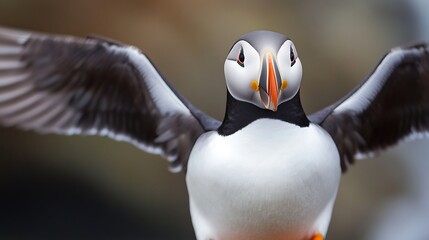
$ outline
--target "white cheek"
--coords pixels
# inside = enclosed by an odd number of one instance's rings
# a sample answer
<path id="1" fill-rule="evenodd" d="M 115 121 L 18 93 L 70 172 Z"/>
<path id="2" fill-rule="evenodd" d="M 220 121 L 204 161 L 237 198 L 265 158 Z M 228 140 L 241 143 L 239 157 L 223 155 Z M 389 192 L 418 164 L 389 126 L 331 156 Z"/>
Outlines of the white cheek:
<path id="1" fill-rule="evenodd" d="M 249 59 L 249 60 L 246 59 L 245 63 L 245 67 L 241 67 L 236 61 L 226 60 L 224 67 L 227 86 L 229 91 L 233 97 L 239 100 L 249 102 L 253 102 L 255 97 L 256 92 L 250 87 L 253 80 L 258 81 L 259 62 L 254 60 Z"/>
<path id="2" fill-rule="evenodd" d="M 294 66 L 292 66 L 289 72 L 289 89 L 286 89 L 286 95 L 290 96 L 290 98 L 294 97 L 296 93 L 297 93 L 299 89 L 301 84 L 302 74 L 302 66 L 300 61 L 298 57 Z"/>
<path id="3" fill-rule="evenodd" d="M 294 97 L 297 93 L 300 87 L 302 75 L 302 66 L 300 61 L 298 57 L 295 64 L 291 67 L 289 62 L 285 63 L 280 63 L 280 72 L 283 79 L 281 80 L 286 80 L 288 84 L 287 88 L 282 92 L 281 101 L 285 101 L 289 100 Z"/>
<path id="4" fill-rule="evenodd" d="M 282 77 L 282 80 L 286 80 L 288 84 L 287 88 L 282 92 L 280 99 L 280 103 L 289 100 L 295 96 L 299 90 L 301 82 L 302 74 L 302 66 L 299 58 L 297 58 L 295 64 L 291 67 L 290 52 L 292 47 L 296 55 L 297 54 L 296 50 L 291 41 L 287 40 L 280 49 L 278 53 L 278 61 L 279 65 L 280 73 Z"/>

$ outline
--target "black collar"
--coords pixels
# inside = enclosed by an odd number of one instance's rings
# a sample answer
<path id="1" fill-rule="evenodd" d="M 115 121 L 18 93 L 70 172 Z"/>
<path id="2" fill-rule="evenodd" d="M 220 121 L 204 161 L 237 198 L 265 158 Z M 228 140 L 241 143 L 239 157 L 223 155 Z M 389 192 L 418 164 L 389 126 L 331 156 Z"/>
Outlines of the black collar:
<path id="1" fill-rule="evenodd" d="M 263 118 L 276 119 L 291 123 L 303 127 L 308 127 L 310 122 L 304 112 L 301 104 L 299 92 L 290 100 L 279 105 L 276 112 L 269 110 L 260 108 L 250 103 L 240 101 L 235 99 L 228 91 L 227 98 L 227 105 L 224 119 L 222 124 L 217 130 L 220 135 L 227 136 L 232 134 L 243 128 L 254 121 Z"/>

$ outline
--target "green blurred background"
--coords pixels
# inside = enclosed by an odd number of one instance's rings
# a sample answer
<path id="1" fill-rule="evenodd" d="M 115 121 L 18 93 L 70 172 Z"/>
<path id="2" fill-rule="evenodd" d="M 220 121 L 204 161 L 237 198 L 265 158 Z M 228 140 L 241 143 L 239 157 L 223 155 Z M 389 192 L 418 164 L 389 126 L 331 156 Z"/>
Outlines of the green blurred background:
<path id="1" fill-rule="evenodd" d="M 301 92 L 303 104 L 308 114 L 333 102 L 345 94 L 369 74 L 384 54 L 392 47 L 426 38 L 425 27 L 429 22 L 421 14 L 427 1 L 374 0 L 352 1 L 329 0 L 287 1 L 276 0 L 262 1 L 214 1 L 192 0 L 171 1 L 107 0 L 0 0 L 0 25 L 45 32 L 82 36 L 89 34 L 103 35 L 139 47 L 151 58 L 161 72 L 193 103 L 207 113 L 219 119 L 223 117 L 226 93 L 223 71 L 223 62 L 233 42 L 241 35 L 249 31 L 263 29 L 281 32 L 293 39 L 303 63 L 304 73 Z M 159 157 L 147 154 L 129 144 L 112 141 L 106 138 L 86 137 L 43 136 L 8 128 L 0 128 L 0 239 L 195 239 L 188 210 L 187 194 L 183 174 L 169 174 L 166 161 Z M 426 186 L 414 187 L 425 178 L 414 172 L 427 158 L 428 141 L 401 146 L 389 151 L 378 158 L 356 164 L 343 178 L 327 239 L 379 239 L 375 233 L 384 222 L 383 211 L 394 199 L 423 200 L 420 194 Z M 417 217 L 400 214 L 398 218 L 408 221 Z M 423 227 L 429 228 L 429 221 L 419 220 Z M 404 225 L 398 224 L 392 231 L 398 231 Z M 421 204 L 428 214 L 428 204 Z M 418 167 L 407 167 L 411 163 Z"/>

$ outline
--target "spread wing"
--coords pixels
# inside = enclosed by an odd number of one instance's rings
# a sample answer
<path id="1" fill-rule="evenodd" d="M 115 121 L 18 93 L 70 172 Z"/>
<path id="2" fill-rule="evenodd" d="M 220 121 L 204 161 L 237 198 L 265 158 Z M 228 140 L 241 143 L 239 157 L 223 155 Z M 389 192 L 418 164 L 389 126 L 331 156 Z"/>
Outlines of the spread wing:
<path id="1" fill-rule="evenodd" d="M 340 153 L 342 170 L 346 170 L 349 164 L 353 163 L 355 158 L 364 158 L 404 140 L 409 140 L 419 137 L 429 137 L 429 48 L 426 44 L 419 44 L 414 46 L 394 49 L 385 56 L 371 75 L 360 86 L 336 103 L 310 116 L 311 121 L 319 124 L 328 131 L 334 140 Z"/>
<path id="2" fill-rule="evenodd" d="M 216 129 L 220 123 L 202 113 L 171 88 L 144 54 L 134 47 L 94 38 L 81 39 L 72 37 L 49 35 L 0 28 L 0 123 L 7 126 L 14 126 L 24 129 L 36 130 L 41 133 L 79 134 L 108 136 L 116 140 L 127 141 L 150 153 L 160 154 L 172 162 L 171 169 L 178 171 L 185 165 L 193 145 L 199 135 L 206 131 Z"/>

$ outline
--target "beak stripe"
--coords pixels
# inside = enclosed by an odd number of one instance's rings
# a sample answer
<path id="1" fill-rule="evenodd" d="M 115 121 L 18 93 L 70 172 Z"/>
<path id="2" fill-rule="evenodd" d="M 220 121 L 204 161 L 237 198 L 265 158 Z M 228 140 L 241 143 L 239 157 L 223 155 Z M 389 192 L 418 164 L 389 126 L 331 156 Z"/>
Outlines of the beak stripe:
<path id="1" fill-rule="evenodd" d="M 267 78 L 268 80 L 268 72 L 267 61 L 263 60 L 265 61 L 262 61 L 261 74 L 261 80 L 263 80 L 259 82 L 259 87 L 267 93 L 268 93 Z"/>
<path id="2" fill-rule="evenodd" d="M 278 91 L 279 87 L 278 86 L 276 72 L 274 68 L 273 58 L 271 54 L 269 54 L 268 57 L 268 94 L 270 97 L 275 109 L 277 108 L 278 100 Z"/>

